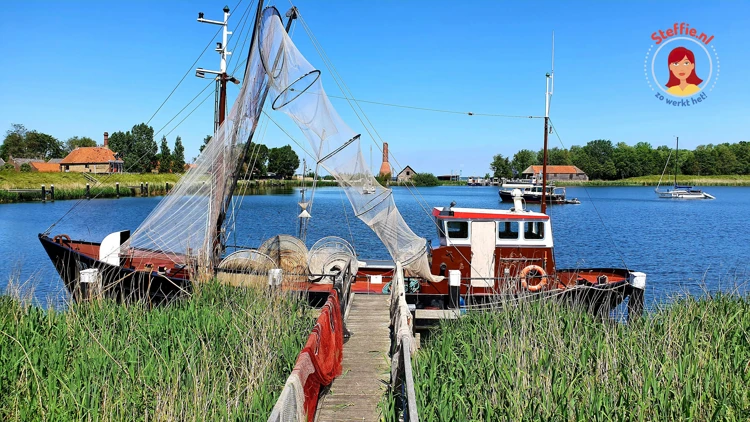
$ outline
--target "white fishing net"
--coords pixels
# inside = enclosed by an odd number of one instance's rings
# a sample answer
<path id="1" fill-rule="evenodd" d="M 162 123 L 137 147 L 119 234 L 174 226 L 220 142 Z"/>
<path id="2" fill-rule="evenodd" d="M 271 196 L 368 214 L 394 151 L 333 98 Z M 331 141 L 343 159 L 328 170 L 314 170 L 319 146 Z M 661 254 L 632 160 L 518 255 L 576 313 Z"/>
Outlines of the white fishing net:
<path id="1" fill-rule="evenodd" d="M 266 85 L 266 76 L 256 47 L 250 55 L 240 91 L 227 117 L 214 134 L 212 139 L 197 159 L 194 166 L 182 177 L 175 187 L 157 206 L 135 231 L 128 241 L 121 248 L 121 254 L 138 259 L 147 259 L 151 257 L 167 258 L 176 264 L 196 263 L 198 268 L 209 269 L 213 262 L 217 225 L 219 214 L 226 205 L 225 199 L 228 194 L 238 162 L 242 154 L 242 148 L 256 128 L 261 110 L 261 98 Z"/>
<path id="2" fill-rule="evenodd" d="M 395 261 L 399 261 L 413 273 L 431 280 L 438 281 L 430 272 L 427 257 L 426 241 L 412 232 L 397 209 L 390 189 L 383 188 L 371 174 L 360 148 L 359 135 L 347 126 L 333 107 L 323 88 L 320 78 L 320 71 L 314 69 L 298 50 L 287 34 L 278 16 L 267 14 L 262 18 L 260 34 L 261 61 L 269 77 L 270 88 L 268 101 L 272 101 L 272 107 L 290 116 L 300 128 L 310 143 L 320 165 L 334 177 L 345 191 L 356 215 L 377 234 Z"/>

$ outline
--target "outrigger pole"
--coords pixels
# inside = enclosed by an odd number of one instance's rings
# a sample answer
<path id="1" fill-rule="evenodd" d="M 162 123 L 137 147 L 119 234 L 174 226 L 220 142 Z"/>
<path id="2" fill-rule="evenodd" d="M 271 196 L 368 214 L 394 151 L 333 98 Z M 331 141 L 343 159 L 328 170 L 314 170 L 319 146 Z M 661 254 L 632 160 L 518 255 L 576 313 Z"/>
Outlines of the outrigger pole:
<path id="1" fill-rule="evenodd" d="M 545 106 L 544 129 L 544 139 L 543 158 L 541 210 L 542 213 L 546 213 L 546 207 L 547 203 L 546 199 L 547 187 L 547 173 L 548 151 L 549 116 L 550 104 L 554 86 L 554 31 L 552 37 L 552 68 L 551 72 L 546 74 L 546 85 Z"/>

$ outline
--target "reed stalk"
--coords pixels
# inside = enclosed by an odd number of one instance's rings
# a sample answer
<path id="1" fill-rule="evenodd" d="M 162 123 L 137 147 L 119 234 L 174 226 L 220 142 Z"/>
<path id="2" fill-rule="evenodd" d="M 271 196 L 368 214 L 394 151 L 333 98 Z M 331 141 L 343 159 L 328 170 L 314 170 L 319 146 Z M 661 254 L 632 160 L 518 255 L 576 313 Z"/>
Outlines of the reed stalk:
<path id="1" fill-rule="evenodd" d="M 233 288 L 212 283 L 201 286 L 190 298 L 168 306 L 148 309 L 140 305 L 122 305 L 106 300 L 72 305 L 66 310 L 42 309 L 8 296 L 0 297 L 0 420 L 133 420 L 260 420 L 266 418 L 274 404 L 314 323 L 308 308 L 302 299 L 260 289 Z"/>

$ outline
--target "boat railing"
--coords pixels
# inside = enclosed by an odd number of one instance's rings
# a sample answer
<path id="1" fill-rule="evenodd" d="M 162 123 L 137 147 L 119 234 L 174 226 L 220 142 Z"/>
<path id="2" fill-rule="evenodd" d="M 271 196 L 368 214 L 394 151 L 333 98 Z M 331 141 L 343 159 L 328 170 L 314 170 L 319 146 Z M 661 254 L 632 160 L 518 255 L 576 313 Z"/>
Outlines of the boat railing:
<path id="1" fill-rule="evenodd" d="M 402 391 L 402 404 L 397 407 L 397 412 L 403 409 L 403 421 L 419 421 L 417 408 L 411 358 L 416 350 L 416 343 L 413 333 L 413 321 L 411 313 L 406 302 L 404 275 L 402 263 L 396 262 L 396 269 L 392 283 L 390 311 L 391 317 L 391 387 L 394 392 Z"/>

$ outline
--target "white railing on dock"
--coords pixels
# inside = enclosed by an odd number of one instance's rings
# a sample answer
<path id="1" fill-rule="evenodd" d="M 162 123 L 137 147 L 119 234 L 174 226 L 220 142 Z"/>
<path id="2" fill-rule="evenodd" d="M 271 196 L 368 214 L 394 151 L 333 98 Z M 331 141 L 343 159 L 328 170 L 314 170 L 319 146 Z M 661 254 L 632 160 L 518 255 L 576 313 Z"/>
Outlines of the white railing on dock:
<path id="1" fill-rule="evenodd" d="M 400 388 L 403 388 L 406 404 L 404 408 L 404 421 L 419 421 L 417 409 L 411 358 L 416 349 L 416 343 L 413 333 L 413 322 L 411 313 L 408 308 L 405 296 L 405 284 L 402 263 L 396 262 L 396 270 L 391 285 L 391 301 L 390 308 L 392 332 L 393 337 L 392 341 L 391 374 L 391 386 L 394 392 L 398 392 Z"/>

